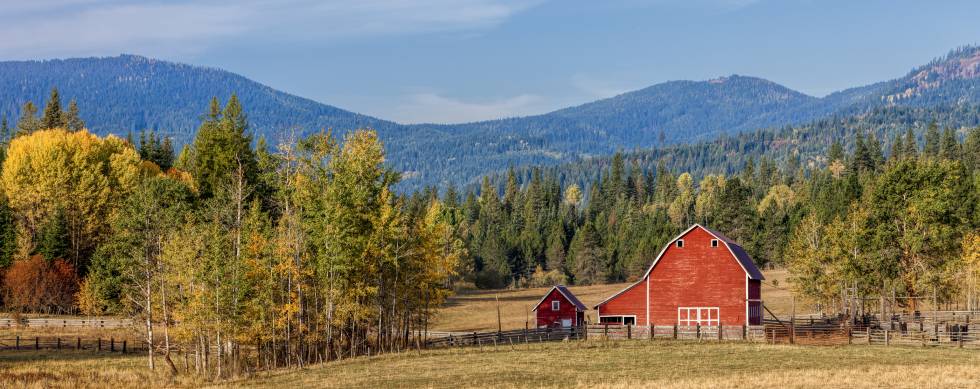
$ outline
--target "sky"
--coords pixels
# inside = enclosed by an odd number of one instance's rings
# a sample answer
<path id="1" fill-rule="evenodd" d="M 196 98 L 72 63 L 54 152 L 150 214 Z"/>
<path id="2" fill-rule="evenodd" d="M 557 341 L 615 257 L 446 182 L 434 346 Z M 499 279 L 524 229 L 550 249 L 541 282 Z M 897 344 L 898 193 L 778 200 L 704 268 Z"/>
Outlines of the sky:
<path id="1" fill-rule="evenodd" d="M 275 88 L 349 110 L 403 123 L 455 123 L 543 113 L 672 80 L 703 80 L 734 74 L 762 77 L 811 95 L 822 96 L 834 91 L 897 77 L 958 46 L 980 43 L 980 1 L 824 0 L 346 0 L 131 1 L 117 0 L 0 0 L 0 60 L 42 59 L 133 54 L 229 70 Z"/>

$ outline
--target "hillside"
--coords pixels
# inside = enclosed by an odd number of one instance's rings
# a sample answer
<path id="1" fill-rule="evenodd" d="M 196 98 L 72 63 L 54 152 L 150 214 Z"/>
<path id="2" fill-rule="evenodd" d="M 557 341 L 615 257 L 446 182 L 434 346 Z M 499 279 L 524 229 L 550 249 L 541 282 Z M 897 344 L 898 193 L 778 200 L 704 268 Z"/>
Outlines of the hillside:
<path id="1" fill-rule="evenodd" d="M 173 63 L 130 55 L 102 58 L 0 62 L 0 114 L 12 119 L 19 115 L 19 107 L 27 100 L 42 102 L 52 86 L 58 86 L 64 99 L 78 99 L 84 121 L 96 132 L 121 134 L 150 127 L 175 137 L 178 143 L 189 142 L 212 95 L 224 99 L 236 92 L 245 105 L 254 132 L 275 142 L 295 133 L 301 135 L 327 127 L 341 132 L 363 126 L 377 129 L 386 143 L 391 164 L 405 172 L 403 190 L 427 185 L 465 184 L 478 176 L 512 166 L 555 164 L 620 151 L 715 139 L 718 134 L 732 134 L 755 129 L 805 123 L 827 117 L 859 115 L 881 107 L 952 107 L 980 103 L 980 47 L 959 48 L 896 79 L 840 91 L 821 98 L 805 95 L 764 79 L 736 75 L 705 81 L 671 81 L 609 98 L 540 115 L 452 125 L 404 125 L 359 114 L 285 93 L 224 70 Z"/>

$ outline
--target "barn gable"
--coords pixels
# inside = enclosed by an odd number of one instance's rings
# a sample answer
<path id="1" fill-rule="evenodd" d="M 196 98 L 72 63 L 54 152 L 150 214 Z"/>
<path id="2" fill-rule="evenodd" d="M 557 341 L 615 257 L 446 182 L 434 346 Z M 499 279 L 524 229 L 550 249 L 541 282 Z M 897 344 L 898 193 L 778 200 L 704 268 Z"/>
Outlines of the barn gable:
<path id="1" fill-rule="evenodd" d="M 582 312 L 588 309 L 582 302 L 563 285 L 556 285 L 538 301 L 532 311 L 536 311 L 547 298 L 552 295 L 552 293 L 556 291 L 566 299 L 567 301 L 575 306 L 577 311 Z"/>
<path id="2" fill-rule="evenodd" d="M 594 306 L 597 308 L 616 298 L 644 282 L 649 278 L 651 273 L 667 251 L 676 242 L 696 229 L 700 229 L 719 240 L 729 251 L 732 257 L 740 266 L 749 280 L 762 281 L 764 277 L 745 250 L 733 240 L 720 233 L 702 226 L 699 224 L 695 224 L 684 231 L 668 242 L 654 260 L 644 275 L 635 283 L 630 285 Z"/>

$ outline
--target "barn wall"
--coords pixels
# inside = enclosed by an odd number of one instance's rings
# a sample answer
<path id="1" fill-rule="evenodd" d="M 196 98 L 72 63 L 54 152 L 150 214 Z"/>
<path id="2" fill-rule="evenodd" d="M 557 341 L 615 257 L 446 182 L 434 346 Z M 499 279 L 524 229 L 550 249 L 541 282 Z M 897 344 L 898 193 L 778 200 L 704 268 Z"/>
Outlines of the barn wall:
<path id="1" fill-rule="evenodd" d="M 722 325 L 741 325 L 746 323 L 746 274 L 722 241 L 718 247 L 711 247 L 711 240 L 716 238 L 701 228 L 695 228 L 682 237 L 685 247 L 679 248 L 672 242 L 650 275 L 650 314 L 652 323 L 656 325 L 672 325 L 677 323 L 677 307 L 718 307 Z"/>
<path id="2" fill-rule="evenodd" d="M 577 311 L 573 303 L 569 301 L 556 289 L 552 289 L 548 296 L 537 306 L 536 315 L 537 327 L 561 326 L 561 319 L 567 319 L 572 320 L 572 325 L 577 325 L 576 321 Z M 559 311 L 552 311 L 552 301 L 556 300 L 560 301 L 560 307 Z"/>
<path id="3" fill-rule="evenodd" d="M 631 287 L 620 295 L 601 306 L 599 311 L 599 315 L 604 316 L 613 316 L 624 315 L 628 316 L 635 315 L 637 325 L 644 325 L 646 322 L 646 311 L 644 307 L 646 303 L 646 281 L 641 281 Z"/>

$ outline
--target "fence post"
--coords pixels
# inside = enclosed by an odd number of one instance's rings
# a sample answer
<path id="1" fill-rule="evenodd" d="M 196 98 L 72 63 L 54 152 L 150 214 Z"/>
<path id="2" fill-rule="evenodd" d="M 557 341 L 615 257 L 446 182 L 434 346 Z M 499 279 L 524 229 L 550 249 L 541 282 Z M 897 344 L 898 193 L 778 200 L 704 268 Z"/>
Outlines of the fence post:
<path id="1" fill-rule="evenodd" d="M 80 337 L 77 337 L 76 342 L 76 350 L 79 350 L 81 347 Z"/>
<path id="2" fill-rule="evenodd" d="M 35 350 L 39 350 L 39 338 L 37 335 L 35 338 Z"/>
<path id="3" fill-rule="evenodd" d="M 632 339 L 632 325 L 627 324 L 627 339 Z"/>
<path id="4" fill-rule="evenodd" d="M 114 338 L 110 338 L 110 352 L 114 352 L 115 351 L 114 342 Z"/>
<path id="5" fill-rule="evenodd" d="M 742 327 L 742 340 L 744 341 L 748 340 L 747 337 L 747 324 L 743 324 Z"/>
<path id="6" fill-rule="evenodd" d="M 697 323 L 696 326 L 696 338 L 700 343 L 701 339 L 701 328 L 700 323 Z"/>
<path id="7" fill-rule="evenodd" d="M 890 335 L 889 330 L 885 330 L 884 337 L 885 335 L 885 345 L 888 346 L 890 345 Z"/>
<path id="8" fill-rule="evenodd" d="M 717 328 L 718 330 L 718 340 L 721 341 L 723 340 L 723 327 L 719 321 L 719 324 Z"/>
<path id="9" fill-rule="evenodd" d="M 101 351 L 102 350 L 101 345 L 101 338 L 98 338 L 97 341 L 97 351 Z"/>
<path id="10" fill-rule="evenodd" d="M 16 335 L 15 346 L 15 350 L 19 350 L 20 338 L 19 334 L 17 337 Z"/>
<path id="11" fill-rule="evenodd" d="M 673 327 L 673 339 L 678 339 L 678 324 L 674 324 Z"/>
<path id="12" fill-rule="evenodd" d="M 850 345 L 852 344 L 852 330 L 849 326 L 847 329 L 847 344 Z M 868 328 L 870 328 L 869 326 Z"/>
<path id="13" fill-rule="evenodd" d="M 127 341 L 125 340 L 123 340 L 122 347 L 122 353 L 125 354 L 127 349 Z M 481 348 L 482 350 L 482 347 Z"/>
<path id="14" fill-rule="evenodd" d="M 605 324 L 603 328 L 603 334 L 606 340 L 608 340 L 608 324 Z"/>
<path id="15" fill-rule="evenodd" d="M 56 337 L 56 349 L 60 350 L 61 341 L 59 336 L 57 339 Z"/>
<path id="16" fill-rule="evenodd" d="M 866 334 L 867 344 L 870 345 L 872 344 L 871 335 L 871 331 L 870 327 L 867 327 L 866 330 Z"/>

